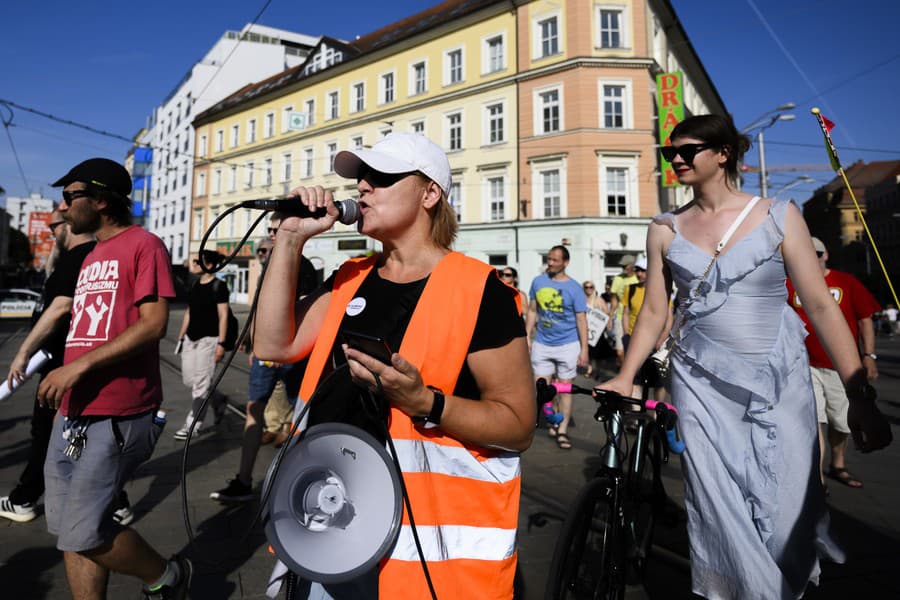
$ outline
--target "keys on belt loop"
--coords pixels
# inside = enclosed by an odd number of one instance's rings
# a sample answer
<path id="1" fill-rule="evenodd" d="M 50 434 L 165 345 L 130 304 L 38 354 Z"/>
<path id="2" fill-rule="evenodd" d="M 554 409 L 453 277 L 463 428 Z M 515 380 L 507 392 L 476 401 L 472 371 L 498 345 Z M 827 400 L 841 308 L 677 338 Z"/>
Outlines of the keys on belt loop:
<path id="1" fill-rule="evenodd" d="M 77 419 L 69 419 L 67 416 L 62 435 L 65 440 L 70 443 L 64 451 L 64 455 L 77 461 L 80 457 L 83 450 L 86 445 L 87 438 L 86 431 L 88 425 L 87 421 L 82 422 Z"/>

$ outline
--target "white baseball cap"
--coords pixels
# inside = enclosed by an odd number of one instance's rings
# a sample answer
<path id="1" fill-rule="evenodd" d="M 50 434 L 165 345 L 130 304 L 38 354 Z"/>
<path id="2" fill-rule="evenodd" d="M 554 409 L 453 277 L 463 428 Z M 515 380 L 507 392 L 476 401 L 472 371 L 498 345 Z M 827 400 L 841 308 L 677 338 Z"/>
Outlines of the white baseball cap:
<path id="1" fill-rule="evenodd" d="M 813 245 L 816 252 L 820 252 L 824 253 L 828 251 L 827 250 L 824 244 L 821 240 L 816 237 L 811 237 Z"/>
<path id="2" fill-rule="evenodd" d="M 635 269 L 640 269 L 644 271 L 648 270 L 647 269 L 647 259 L 644 257 L 640 257 L 635 261 L 634 266 Z"/>
<path id="3" fill-rule="evenodd" d="M 364 166 L 382 173 L 396 174 L 419 171 L 439 185 L 445 195 L 449 196 L 451 181 L 450 165 L 445 153 L 440 147 L 423 135 L 405 132 L 393 132 L 377 142 L 371 149 L 347 150 L 339 152 L 335 158 L 334 165 L 335 172 L 344 177 L 358 179 Z"/>

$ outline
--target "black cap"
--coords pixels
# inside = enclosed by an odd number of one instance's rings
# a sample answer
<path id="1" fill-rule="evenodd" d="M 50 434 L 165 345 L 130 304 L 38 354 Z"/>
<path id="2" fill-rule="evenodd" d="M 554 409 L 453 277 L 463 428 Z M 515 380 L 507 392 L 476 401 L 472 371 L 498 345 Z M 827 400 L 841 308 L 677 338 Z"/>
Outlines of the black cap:
<path id="1" fill-rule="evenodd" d="M 80 181 L 89 184 L 114 192 L 126 197 L 130 194 L 132 187 L 131 177 L 125 168 L 120 164 L 112 160 L 103 158 L 93 158 L 84 161 L 75 166 L 64 176 L 51 185 L 54 187 L 66 186 L 76 181 Z"/>

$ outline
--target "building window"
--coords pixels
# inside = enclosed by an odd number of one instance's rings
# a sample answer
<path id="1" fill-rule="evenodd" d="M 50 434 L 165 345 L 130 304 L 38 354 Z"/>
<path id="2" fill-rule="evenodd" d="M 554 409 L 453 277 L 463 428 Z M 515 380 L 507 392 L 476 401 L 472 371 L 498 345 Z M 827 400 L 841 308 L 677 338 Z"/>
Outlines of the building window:
<path id="1" fill-rule="evenodd" d="M 462 190 L 461 183 L 457 182 L 451 182 L 450 191 L 448 199 L 456 215 L 457 222 L 461 222 L 462 198 Z"/>
<path id="2" fill-rule="evenodd" d="M 543 134 L 561 131 L 560 96 L 560 89 L 553 89 L 537 93 L 537 120 L 536 133 Z"/>
<path id="3" fill-rule="evenodd" d="M 500 71 L 505 69 L 505 43 L 504 34 L 489 37 L 484 39 L 482 49 L 482 72 L 486 74 Z"/>
<path id="4" fill-rule="evenodd" d="M 275 116 L 274 112 L 268 112 L 264 117 L 264 138 L 270 138 L 274 136 L 275 132 Z"/>
<path id="5" fill-rule="evenodd" d="M 314 153 L 313 148 L 304 148 L 303 166 L 304 164 L 303 173 L 303 177 L 306 178 L 312 177 L 314 173 L 314 167 L 313 163 L 314 157 Z"/>
<path id="6" fill-rule="evenodd" d="M 215 138 L 215 148 L 216 152 L 222 152 L 224 149 L 224 131 L 220 129 L 216 131 Z"/>
<path id="7" fill-rule="evenodd" d="M 283 133 L 289 131 L 290 129 L 291 116 L 293 112 L 293 106 L 292 105 L 282 108 L 282 126 L 281 130 Z"/>
<path id="8" fill-rule="evenodd" d="M 417 120 L 419 121 L 414 121 L 410 123 L 410 130 L 411 132 L 424 135 L 425 131 L 425 124 L 424 120 Z"/>
<path id="9" fill-rule="evenodd" d="M 247 132 L 246 137 L 247 143 L 255 143 L 256 139 L 257 122 L 255 118 L 248 120 L 247 127 Z"/>
<path id="10" fill-rule="evenodd" d="M 444 53 L 444 85 L 452 85 L 462 82 L 464 77 L 463 72 L 463 52 L 461 48 L 457 48 Z"/>
<path id="11" fill-rule="evenodd" d="M 554 55 L 559 53 L 558 16 L 554 16 L 538 21 L 537 25 L 539 40 L 537 58 L 542 58 Z"/>
<path id="12" fill-rule="evenodd" d="M 505 183 L 505 178 L 502 176 L 496 176 L 487 178 L 489 209 L 489 221 L 496 221 L 503 220 L 506 218 Z"/>
<path id="13" fill-rule="evenodd" d="M 255 166 L 253 162 L 247 162 L 245 165 L 245 188 L 252 188 L 254 184 L 254 174 Z"/>
<path id="14" fill-rule="evenodd" d="M 447 130 L 447 143 L 446 145 L 449 151 L 462 150 L 462 113 L 453 113 L 446 116 Z"/>
<path id="15" fill-rule="evenodd" d="M 190 135 L 185 135 L 185 136 L 182 150 L 186 153 L 188 152 L 189 148 Z"/>
<path id="16" fill-rule="evenodd" d="M 351 147 L 355 150 L 359 150 L 363 149 L 363 136 L 355 136 L 351 138 Z"/>
<path id="17" fill-rule="evenodd" d="M 353 98 L 351 102 L 351 112 L 360 112 L 365 110 L 365 84 L 361 82 L 355 84 L 352 86 Z"/>
<path id="18" fill-rule="evenodd" d="M 214 170 L 212 184 L 212 194 L 221 194 L 222 174 L 222 168 L 218 168 Z"/>
<path id="19" fill-rule="evenodd" d="M 205 226 L 204 228 L 203 209 L 199 209 L 194 211 L 194 219 L 193 223 L 194 227 L 194 232 L 192 237 L 197 240 L 202 239 L 204 232 Z"/>
<path id="20" fill-rule="evenodd" d="M 327 173 L 334 173 L 334 163 L 337 153 L 337 143 L 334 142 L 326 144 L 326 154 L 328 162 Z"/>
<path id="21" fill-rule="evenodd" d="M 273 162 L 271 158 L 265 158 L 264 161 L 264 186 L 271 186 L 273 179 L 272 166 L 273 168 Z"/>
<path id="22" fill-rule="evenodd" d="M 601 99 L 600 110 L 600 126 L 609 129 L 629 129 L 633 127 L 631 108 L 631 83 L 624 81 L 599 81 L 599 94 Z"/>
<path id="23" fill-rule="evenodd" d="M 282 165 L 281 182 L 290 182 L 292 178 L 292 153 L 286 153 L 282 155 Z"/>
<path id="24" fill-rule="evenodd" d="M 337 119 L 339 116 L 339 91 L 335 91 L 328 94 L 328 109 L 329 119 Z"/>
<path id="25" fill-rule="evenodd" d="M 390 72 L 381 75 L 380 82 L 380 93 L 379 95 L 383 104 L 393 103 L 395 99 L 395 72 Z"/>
<path id="26" fill-rule="evenodd" d="M 305 102 L 305 110 L 307 122 L 307 127 L 311 127 L 314 123 L 315 107 L 315 99 L 310 99 Z"/>
<path id="27" fill-rule="evenodd" d="M 427 91 L 426 79 L 427 75 L 426 62 L 422 61 L 416 63 L 411 66 L 411 73 L 410 77 L 411 85 L 410 95 L 412 96 L 422 94 Z"/>
<path id="28" fill-rule="evenodd" d="M 236 191 L 237 173 L 237 165 L 230 166 L 228 182 L 228 191 L 232 192 Z"/>
<path id="29" fill-rule="evenodd" d="M 618 9 L 602 8 L 598 8 L 598 29 L 600 37 L 600 48 L 624 48 L 622 27 L 623 19 L 623 11 Z"/>
<path id="30" fill-rule="evenodd" d="M 200 136 L 199 151 L 199 157 L 206 157 L 208 148 L 207 146 L 208 142 L 207 136 L 208 135 L 204 134 Z"/>
<path id="31" fill-rule="evenodd" d="M 196 191 L 198 196 L 206 196 L 206 172 L 199 172 L 197 178 L 197 189 Z"/>
<path id="32" fill-rule="evenodd" d="M 556 169 L 543 171 L 540 173 L 541 183 L 541 202 L 543 210 L 543 217 L 561 217 L 561 211 L 560 171 Z"/>
<path id="33" fill-rule="evenodd" d="M 500 143 L 505 141 L 504 124 L 504 107 L 502 103 L 497 103 L 486 106 L 487 129 L 487 136 L 486 143 L 491 144 Z"/>
<path id="34" fill-rule="evenodd" d="M 231 130 L 230 147 L 233 148 L 237 147 L 239 144 L 239 137 L 240 129 L 239 124 L 233 124 Z"/>
<path id="35" fill-rule="evenodd" d="M 392 132 L 392 128 L 391 127 L 387 127 L 379 130 L 379 139 L 382 139 L 386 137 Z"/>
<path id="36" fill-rule="evenodd" d="M 627 216 L 628 212 L 628 169 L 620 167 L 607 167 L 605 171 L 606 175 L 605 181 L 606 199 L 605 198 L 607 215 L 612 216 Z"/>

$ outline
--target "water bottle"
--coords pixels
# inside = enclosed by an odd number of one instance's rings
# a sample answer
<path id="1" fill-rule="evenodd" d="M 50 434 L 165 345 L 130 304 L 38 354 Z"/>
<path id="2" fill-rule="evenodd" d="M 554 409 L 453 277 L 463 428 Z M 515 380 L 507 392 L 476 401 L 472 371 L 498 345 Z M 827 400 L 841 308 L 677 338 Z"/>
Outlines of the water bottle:
<path id="1" fill-rule="evenodd" d="M 165 410 L 159 409 L 156 413 L 153 418 L 153 423 L 161 428 L 165 426 L 167 422 L 167 414 Z"/>

